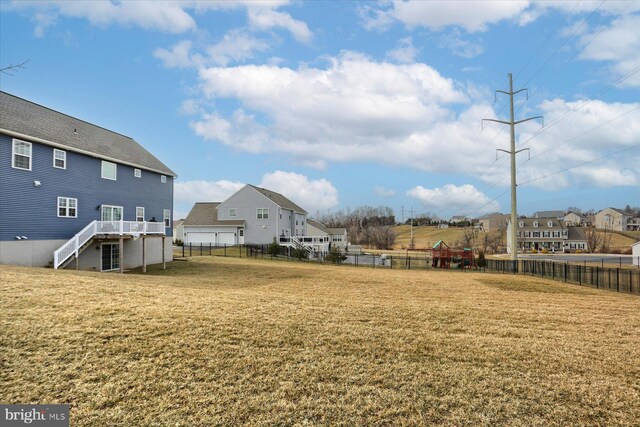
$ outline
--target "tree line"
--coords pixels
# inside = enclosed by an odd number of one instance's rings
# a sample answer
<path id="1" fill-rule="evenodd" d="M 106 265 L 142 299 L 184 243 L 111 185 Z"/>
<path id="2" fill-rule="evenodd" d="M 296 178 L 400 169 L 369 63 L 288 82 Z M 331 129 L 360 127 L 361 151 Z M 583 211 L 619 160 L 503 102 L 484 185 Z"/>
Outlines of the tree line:
<path id="1" fill-rule="evenodd" d="M 351 211 L 349 209 L 327 214 L 319 218 L 319 221 L 329 228 L 346 228 L 350 243 L 360 245 L 381 249 L 391 249 L 395 243 L 396 236 L 392 228 L 396 223 L 395 216 L 392 208 L 385 206 L 374 207 L 368 206 L 362 206 Z"/>

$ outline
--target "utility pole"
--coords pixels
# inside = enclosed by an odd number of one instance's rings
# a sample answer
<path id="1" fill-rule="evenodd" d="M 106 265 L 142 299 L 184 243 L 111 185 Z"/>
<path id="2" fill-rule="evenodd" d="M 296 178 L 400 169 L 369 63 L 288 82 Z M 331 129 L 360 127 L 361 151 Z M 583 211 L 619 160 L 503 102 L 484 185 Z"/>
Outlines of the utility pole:
<path id="1" fill-rule="evenodd" d="M 410 248 L 414 249 L 412 248 L 414 247 L 413 228 L 413 208 L 411 208 L 410 212 L 411 216 L 411 220 L 410 237 Z"/>
<path id="2" fill-rule="evenodd" d="M 489 121 L 510 125 L 510 151 L 500 149 L 496 150 L 510 154 L 511 166 L 511 246 L 510 244 L 511 259 L 514 263 L 513 267 L 515 272 L 517 257 L 517 204 L 516 189 L 517 185 L 516 180 L 516 154 L 529 148 L 515 151 L 515 125 L 528 121 L 536 119 L 543 119 L 542 115 L 514 121 L 514 105 L 513 98 L 515 94 L 523 91 L 527 91 L 527 97 L 529 91 L 525 88 L 513 92 L 512 74 L 509 72 L 509 91 L 496 90 L 496 99 L 499 92 L 510 96 L 510 121 L 504 121 L 493 119 L 483 119 L 482 122 Z"/>

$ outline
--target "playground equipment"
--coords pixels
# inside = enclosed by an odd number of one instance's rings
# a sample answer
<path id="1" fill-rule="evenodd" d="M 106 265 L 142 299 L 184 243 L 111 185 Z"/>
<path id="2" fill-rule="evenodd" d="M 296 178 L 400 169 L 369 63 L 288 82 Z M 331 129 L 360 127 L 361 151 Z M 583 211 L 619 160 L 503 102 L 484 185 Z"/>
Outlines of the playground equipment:
<path id="1" fill-rule="evenodd" d="M 459 268 L 470 269 L 475 267 L 475 263 L 472 248 L 456 249 L 450 248 L 443 240 L 439 240 L 432 248 L 419 248 L 407 249 L 407 256 L 409 256 L 409 251 L 425 252 L 431 254 L 433 268 L 451 269 L 451 263 L 458 263 Z"/>

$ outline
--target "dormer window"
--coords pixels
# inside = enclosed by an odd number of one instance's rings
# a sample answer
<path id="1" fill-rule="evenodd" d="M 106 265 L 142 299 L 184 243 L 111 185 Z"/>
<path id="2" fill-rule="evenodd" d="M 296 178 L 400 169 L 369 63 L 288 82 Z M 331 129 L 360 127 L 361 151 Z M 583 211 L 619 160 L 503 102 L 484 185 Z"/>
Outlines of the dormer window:
<path id="1" fill-rule="evenodd" d="M 522 221 L 519 222 L 519 227 L 524 227 L 524 222 Z"/>
<path id="2" fill-rule="evenodd" d="M 552 221 L 548 221 L 548 227 L 551 227 L 549 228 L 553 227 L 553 222 Z"/>
<path id="3" fill-rule="evenodd" d="M 533 227 L 536 227 L 537 228 L 539 224 L 537 223 L 539 222 L 535 221 L 533 223 Z"/>

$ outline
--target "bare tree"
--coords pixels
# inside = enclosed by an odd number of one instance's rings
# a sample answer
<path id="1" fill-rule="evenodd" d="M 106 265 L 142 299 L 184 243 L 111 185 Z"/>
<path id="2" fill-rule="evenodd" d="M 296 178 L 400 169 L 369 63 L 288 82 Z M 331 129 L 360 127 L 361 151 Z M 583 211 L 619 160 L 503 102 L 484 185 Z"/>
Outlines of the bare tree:
<path id="1" fill-rule="evenodd" d="M 26 64 L 27 64 L 29 60 L 28 59 L 18 64 L 10 64 L 6 67 L 0 68 L 0 73 L 12 76 L 13 75 L 12 73 L 16 72 L 22 69 L 26 69 Z"/>
<path id="2" fill-rule="evenodd" d="M 585 228 L 585 237 L 587 245 L 587 250 L 591 253 L 595 253 L 602 243 L 603 235 L 599 233 L 597 229 L 589 227 L 590 228 Z"/>

